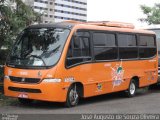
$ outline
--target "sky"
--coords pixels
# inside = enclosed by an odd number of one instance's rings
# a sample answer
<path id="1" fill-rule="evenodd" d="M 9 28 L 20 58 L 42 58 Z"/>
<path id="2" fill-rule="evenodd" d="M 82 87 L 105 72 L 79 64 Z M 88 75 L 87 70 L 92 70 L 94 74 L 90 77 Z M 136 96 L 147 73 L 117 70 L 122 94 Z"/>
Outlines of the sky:
<path id="1" fill-rule="evenodd" d="M 88 8 L 87 15 L 87 20 L 90 21 L 118 21 L 123 22 L 132 23 L 137 27 L 142 27 L 147 25 L 143 23 L 142 23 L 137 19 L 144 17 L 145 17 L 141 9 L 140 10 L 140 5 L 154 6 L 155 3 L 160 3 L 160 0 L 87 0 L 87 5 L 88 3 L 87 10 Z"/>

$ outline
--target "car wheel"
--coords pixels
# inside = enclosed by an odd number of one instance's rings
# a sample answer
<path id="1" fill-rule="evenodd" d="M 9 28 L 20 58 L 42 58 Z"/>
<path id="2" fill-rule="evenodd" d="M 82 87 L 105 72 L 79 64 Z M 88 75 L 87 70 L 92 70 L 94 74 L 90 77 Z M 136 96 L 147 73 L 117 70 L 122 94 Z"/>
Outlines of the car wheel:
<path id="1" fill-rule="evenodd" d="M 134 97 L 136 93 L 137 89 L 137 87 L 136 82 L 133 78 L 130 82 L 128 90 L 126 92 L 127 97 Z"/>
<path id="2" fill-rule="evenodd" d="M 77 90 L 76 84 L 74 85 L 73 85 L 69 88 L 67 96 L 66 103 L 65 105 L 68 107 L 73 107 L 77 105 L 79 101 L 79 94 Z"/>

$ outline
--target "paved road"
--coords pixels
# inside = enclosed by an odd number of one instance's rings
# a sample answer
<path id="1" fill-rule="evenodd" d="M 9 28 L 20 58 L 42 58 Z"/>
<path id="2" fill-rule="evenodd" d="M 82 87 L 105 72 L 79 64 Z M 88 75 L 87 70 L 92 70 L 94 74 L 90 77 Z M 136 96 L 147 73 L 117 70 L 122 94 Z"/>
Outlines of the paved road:
<path id="1" fill-rule="evenodd" d="M 137 94 L 134 98 L 127 98 L 122 95 L 122 93 L 117 93 L 99 96 L 97 97 L 88 98 L 80 101 L 79 105 L 75 107 L 71 108 L 64 108 L 63 104 L 58 103 L 44 102 L 36 102 L 29 106 L 25 106 L 20 104 L 16 101 L 4 106 L 0 106 L 0 113 L 9 114 L 125 114 L 129 113 L 134 114 L 156 113 L 160 113 L 160 86 L 158 86 L 158 87 L 154 89 L 150 89 L 149 91 L 139 90 Z"/>

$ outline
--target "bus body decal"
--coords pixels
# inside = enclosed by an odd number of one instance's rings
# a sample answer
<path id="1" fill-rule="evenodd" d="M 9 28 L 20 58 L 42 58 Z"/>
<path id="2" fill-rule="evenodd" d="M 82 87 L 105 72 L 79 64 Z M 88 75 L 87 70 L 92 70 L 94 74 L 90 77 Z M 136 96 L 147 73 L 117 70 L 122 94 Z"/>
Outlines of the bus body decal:
<path id="1" fill-rule="evenodd" d="M 119 86 L 123 83 L 121 82 L 125 82 L 123 81 L 124 71 L 122 65 L 122 60 L 120 65 L 118 64 L 115 66 L 110 68 L 112 69 L 111 75 L 113 82 L 112 81 L 113 87 L 114 89 L 115 86 Z"/>

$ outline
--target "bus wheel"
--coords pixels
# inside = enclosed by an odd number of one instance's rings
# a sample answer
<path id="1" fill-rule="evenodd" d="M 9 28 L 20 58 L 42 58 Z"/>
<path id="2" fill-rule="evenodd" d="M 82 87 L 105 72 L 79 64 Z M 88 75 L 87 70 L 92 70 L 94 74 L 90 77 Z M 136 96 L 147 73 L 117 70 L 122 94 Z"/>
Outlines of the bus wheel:
<path id="1" fill-rule="evenodd" d="M 34 100 L 30 99 L 18 98 L 19 102 L 24 105 L 28 105 L 32 103 L 33 101 Z"/>
<path id="2" fill-rule="evenodd" d="M 133 78 L 130 82 L 128 90 L 126 92 L 126 96 L 129 97 L 134 97 L 136 93 L 137 89 L 137 87 L 136 82 Z"/>
<path id="3" fill-rule="evenodd" d="M 79 93 L 77 92 L 77 88 L 76 84 L 72 86 L 71 86 L 68 91 L 67 97 L 65 105 L 68 107 L 73 107 L 77 105 L 79 101 Z"/>

